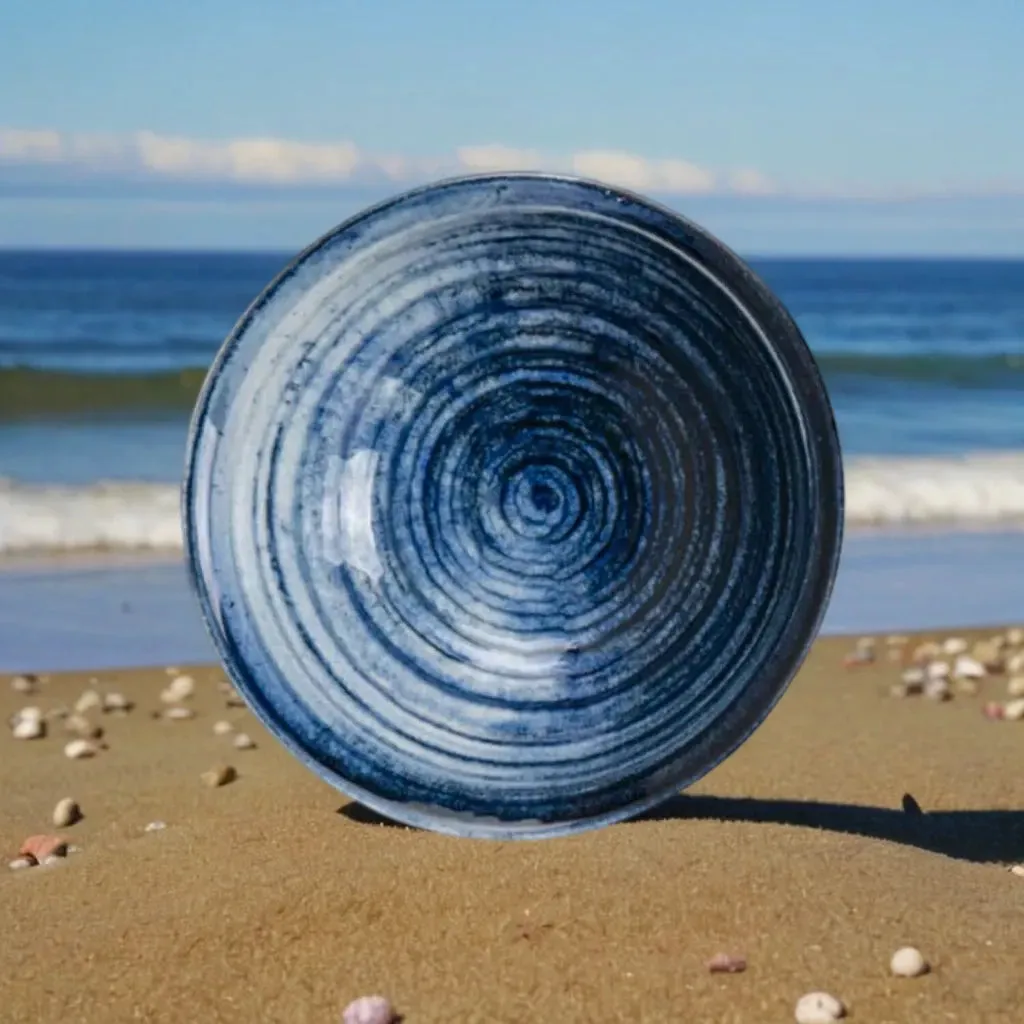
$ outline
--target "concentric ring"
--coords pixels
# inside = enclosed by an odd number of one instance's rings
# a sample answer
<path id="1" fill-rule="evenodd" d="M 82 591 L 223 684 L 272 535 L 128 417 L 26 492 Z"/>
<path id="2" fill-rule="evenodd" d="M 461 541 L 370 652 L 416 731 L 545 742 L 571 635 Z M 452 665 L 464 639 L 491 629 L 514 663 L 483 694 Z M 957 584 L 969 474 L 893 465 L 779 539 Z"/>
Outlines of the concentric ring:
<path id="1" fill-rule="evenodd" d="M 842 460 L 827 394 L 807 346 L 784 308 L 739 258 L 695 225 L 634 195 L 578 179 L 516 173 L 457 179 L 414 191 L 362 213 L 314 244 L 272 283 L 237 324 L 210 371 L 192 423 L 183 507 L 189 564 L 207 624 L 232 680 L 265 725 L 304 763 L 353 798 L 399 821 L 452 834 L 505 838 L 545 837 L 608 824 L 647 809 L 699 778 L 750 735 L 783 692 L 820 626 L 838 565 L 842 524 Z"/>

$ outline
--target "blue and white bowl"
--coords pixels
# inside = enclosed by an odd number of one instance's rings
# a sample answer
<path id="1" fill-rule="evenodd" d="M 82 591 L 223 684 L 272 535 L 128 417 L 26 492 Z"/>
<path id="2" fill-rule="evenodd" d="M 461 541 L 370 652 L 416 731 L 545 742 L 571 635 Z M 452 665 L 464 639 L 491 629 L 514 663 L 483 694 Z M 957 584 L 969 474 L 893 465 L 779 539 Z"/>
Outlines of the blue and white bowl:
<path id="1" fill-rule="evenodd" d="M 826 391 L 805 342 L 782 305 L 739 258 L 696 225 L 637 196 L 596 183 L 548 175 L 510 174 L 455 179 L 415 190 L 349 219 L 300 255 L 247 310 L 212 365 L 193 418 L 183 502 L 187 552 L 202 610 L 230 677 L 261 721 L 300 760 L 351 797 L 395 821 L 462 836 L 535 839 L 593 828 L 637 815 L 701 777 L 748 738 L 782 694 L 819 628 L 836 574 L 842 531 L 842 458 Z"/>

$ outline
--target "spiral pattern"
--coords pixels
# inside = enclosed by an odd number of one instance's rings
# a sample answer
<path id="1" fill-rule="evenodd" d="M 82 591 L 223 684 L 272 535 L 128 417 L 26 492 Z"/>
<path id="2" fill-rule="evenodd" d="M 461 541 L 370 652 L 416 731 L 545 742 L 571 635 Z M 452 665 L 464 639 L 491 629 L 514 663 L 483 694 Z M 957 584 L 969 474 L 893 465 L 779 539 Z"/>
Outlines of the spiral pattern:
<path id="1" fill-rule="evenodd" d="M 841 538 L 842 468 L 829 402 L 810 354 L 787 313 L 738 258 L 694 225 L 637 197 L 585 181 L 526 174 L 464 178 L 411 192 L 354 218 L 314 245 L 273 283 L 241 320 L 212 367 L 193 422 L 184 507 L 188 552 L 202 608 L 231 677 L 266 726 L 321 776 L 379 812 L 412 824 L 455 834 L 512 838 L 559 834 L 620 820 L 652 805 L 704 774 L 751 733 L 784 690 L 818 628 L 834 579 Z"/>

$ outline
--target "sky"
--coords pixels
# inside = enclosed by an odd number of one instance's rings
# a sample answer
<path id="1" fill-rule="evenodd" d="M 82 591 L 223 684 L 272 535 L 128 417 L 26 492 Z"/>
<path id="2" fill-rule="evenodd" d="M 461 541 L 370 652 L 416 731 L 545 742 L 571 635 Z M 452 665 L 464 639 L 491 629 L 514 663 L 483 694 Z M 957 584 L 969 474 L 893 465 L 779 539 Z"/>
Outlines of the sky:
<path id="1" fill-rule="evenodd" d="M 1017 0 L 703 0 L 472 0 L 178 0 L 171 4 L 128 0 L 37 0 L 3 5 L 0 15 L 0 245 L 298 250 L 369 203 L 430 180 L 461 173 L 525 169 L 571 173 L 631 188 L 668 203 L 747 253 L 1024 255 L 1024 4 Z"/>

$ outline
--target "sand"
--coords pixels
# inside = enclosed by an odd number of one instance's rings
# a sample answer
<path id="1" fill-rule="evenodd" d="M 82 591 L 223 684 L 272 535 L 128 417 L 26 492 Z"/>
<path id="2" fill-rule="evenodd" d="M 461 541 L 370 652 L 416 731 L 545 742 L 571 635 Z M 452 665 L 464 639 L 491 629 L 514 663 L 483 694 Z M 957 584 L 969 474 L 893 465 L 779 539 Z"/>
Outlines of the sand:
<path id="1" fill-rule="evenodd" d="M 106 673 L 101 682 L 138 702 L 126 717 L 102 716 L 110 748 L 91 761 L 69 761 L 59 727 L 41 741 L 16 741 L 0 733 L 0 839 L 7 864 L 27 834 L 55 831 L 49 817 L 62 796 L 79 800 L 85 819 L 62 831 L 80 849 L 58 865 L 0 872 L 0 1020 L 15 1022 L 336 1022 L 349 999 L 377 992 L 390 996 L 408 1024 L 479 1022 L 792 1022 L 795 1002 L 805 991 L 826 990 L 845 1001 L 852 1022 L 1024 1022 L 1024 880 L 1007 869 L 1024 858 L 1024 722 L 990 722 L 980 712 L 985 697 L 1005 695 L 1005 676 L 987 680 L 980 694 L 943 704 L 887 696 L 900 668 L 885 662 L 849 671 L 840 666 L 850 641 L 820 641 L 777 710 L 738 754 L 652 817 L 573 838 L 521 844 L 458 840 L 386 824 L 361 811 L 292 760 L 243 708 L 225 709 L 217 668 L 197 668 L 196 718 L 178 723 L 154 720 L 163 669 Z M 2 718 L 24 705 L 72 703 L 89 682 L 87 673 L 54 676 L 27 698 L 0 682 Z M 925 978 L 896 980 L 887 969 L 892 952 L 906 944 L 918 946 L 933 966 Z M 750 965 L 742 975 L 710 975 L 704 963 L 717 952 L 742 953 Z M 237 752 L 211 725 L 224 717 L 251 734 L 258 748 Z M 200 783 L 200 773 L 224 761 L 238 768 L 238 780 L 215 790 Z"/>

